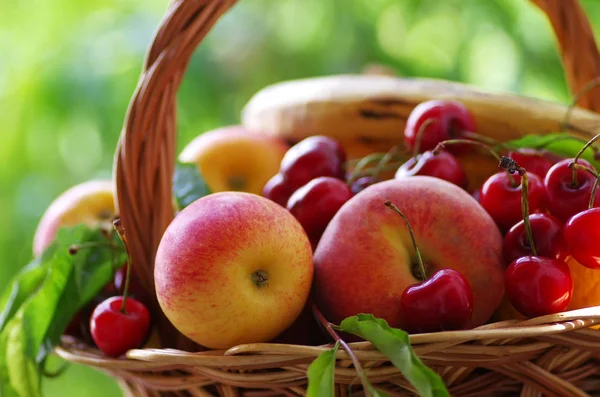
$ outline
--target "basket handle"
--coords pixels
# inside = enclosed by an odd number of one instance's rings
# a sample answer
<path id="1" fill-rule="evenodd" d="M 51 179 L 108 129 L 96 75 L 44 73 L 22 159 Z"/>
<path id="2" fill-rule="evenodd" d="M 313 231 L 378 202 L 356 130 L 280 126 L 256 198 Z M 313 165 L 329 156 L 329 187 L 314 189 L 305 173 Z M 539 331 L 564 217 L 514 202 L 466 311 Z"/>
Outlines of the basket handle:
<path id="1" fill-rule="evenodd" d="M 579 0 L 530 0 L 546 14 L 553 28 L 559 47 L 566 79 L 571 93 L 575 94 L 580 93 L 586 89 L 592 81 L 598 82 L 600 75 L 600 56 L 591 25 L 581 5 Z M 592 110 L 600 113 L 600 89 L 588 90 L 580 96 L 577 101 L 578 106 Z"/>
<path id="2" fill-rule="evenodd" d="M 171 3 L 154 37 L 146 58 L 144 69 L 130 103 L 115 155 L 114 174 L 116 185 L 116 207 L 124 229 L 130 256 L 130 263 L 142 288 L 149 294 L 144 300 L 149 303 L 151 312 L 156 321 L 163 346 L 190 350 L 190 343 L 179 335 L 172 327 L 160 309 L 155 297 L 153 270 L 155 253 L 163 233 L 173 218 L 172 183 L 176 154 L 176 94 L 193 52 L 215 23 L 238 0 L 176 0 Z"/>

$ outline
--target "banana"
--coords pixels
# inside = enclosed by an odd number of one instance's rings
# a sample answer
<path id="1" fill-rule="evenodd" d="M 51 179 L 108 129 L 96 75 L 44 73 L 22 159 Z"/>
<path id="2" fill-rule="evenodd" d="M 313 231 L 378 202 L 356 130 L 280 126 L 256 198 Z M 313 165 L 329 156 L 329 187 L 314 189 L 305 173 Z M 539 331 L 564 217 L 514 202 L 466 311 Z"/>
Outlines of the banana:
<path id="1" fill-rule="evenodd" d="M 406 78 L 377 74 L 327 76 L 282 82 L 263 88 L 252 97 L 242 111 L 242 122 L 249 130 L 280 137 L 294 143 L 312 135 L 323 134 L 338 139 L 347 150 L 350 157 L 361 157 L 372 152 L 385 152 L 395 145 L 402 145 L 404 126 L 411 111 L 418 103 L 432 99 L 456 100 L 461 102 L 472 112 L 477 124 L 477 132 L 500 141 L 514 139 L 527 134 L 540 134 L 560 131 L 568 108 L 564 105 L 508 93 L 486 92 L 465 84 L 433 79 Z M 600 114 L 574 107 L 566 130 L 588 139 L 600 130 Z"/>

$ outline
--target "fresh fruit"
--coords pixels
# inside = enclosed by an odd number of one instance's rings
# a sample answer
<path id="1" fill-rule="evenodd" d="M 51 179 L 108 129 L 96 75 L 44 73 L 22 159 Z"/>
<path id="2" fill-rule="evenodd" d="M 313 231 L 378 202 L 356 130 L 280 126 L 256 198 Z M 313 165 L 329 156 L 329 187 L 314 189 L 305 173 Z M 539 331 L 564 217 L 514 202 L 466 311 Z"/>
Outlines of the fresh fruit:
<path id="1" fill-rule="evenodd" d="M 415 269 L 416 260 L 407 229 L 400 217 L 394 215 L 384 204 L 388 200 L 396 204 L 401 211 L 409 217 L 425 261 L 427 275 L 446 268 L 457 270 L 466 278 L 473 291 L 473 326 L 484 324 L 500 303 L 504 290 L 504 267 L 502 261 L 502 237 L 493 220 L 477 202 L 464 190 L 446 181 L 426 176 L 415 176 L 401 180 L 390 180 L 377 183 L 353 197 L 338 211 L 323 234 L 315 253 L 315 282 L 314 287 L 317 304 L 330 321 L 336 322 L 358 313 L 370 313 L 385 320 L 394 327 L 405 327 L 410 320 L 402 318 L 400 301 L 402 293 L 409 286 L 422 281 Z"/>
<path id="2" fill-rule="evenodd" d="M 580 170 L 575 170 L 576 176 L 577 177 L 573 178 L 574 172 L 569 166 L 573 159 L 565 159 L 555 164 L 547 173 L 544 182 L 548 198 L 547 204 L 549 211 L 561 221 L 565 222 L 572 216 L 588 208 L 595 177 L 586 171 Z M 578 163 L 595 171 L 592 165 L 585 160 L 579 158 Z M 600 206 L 600 195 L 595 197 L 594 206 Z"/>
<path id="3" fill-rule="evenodd" d="M 563 224 L 555 217 L 547 213 L 536 213 L 529 216 L 535 248 L 539 256 L 564 260 L 568 254 L 568 250 L 565 241 L 563 231 Z M 525 227 L 525 223 L 522 219 L 508 231 L 504 237 L 503 252 L 506 263 L 509 264 L 519 257 L 534 255 L 527 237 Z"/>
<path id="4" fill-rule="evenodd" d="M 464 329 L 469 326 L 473 312 L 473 293 L 469 284 L 465 277 L 457 271 L 452 269 L 441 269 L 436 272 L 427 280 L 407 288 L 401 296 L 401 306 L 404 318 L 411 320 L 407 322 L 405 332 L 414 333 L 433 332 Z"/>
<path id="5" fill-rule="evenodd" d="M 570 273 L 569 268 L 564 261 L 536 256 L 526 256 L 517 259 L 510 264 L 506 271 L 506 294 L 513 307 L 527 317 L 535 317 L 564 311 L 570 302 L 573 291 L 573 283 Z"/>
<path id="6" fill-rule="evenodd" d="M 111 221 L 115 214 L 114 193 L 114 186 L 111 180 L 92 180 L 73 186 L 57 197 L 46 210 L 39 223 L 35 232 L 33 244 L 33 252 L 35 256 L 39 255 L 53 242 L 59 228 L 81 224 L 86 224 L 91 227 L 102 226 L 111 227 Z"/>
<path id="7" fill-rule="evenodd" d="M 97 306 L 93 312 L 90 321 L 91 335 L 97 347 L 105 354 L 112 357 L 117 357 L 127 352 L 128 350 L 141 347 L 146 339 L 148 335 L 150 327 L 150 315 L 148 309 L 140 302 L 132 298 L 126 298 L 125 308 L 123 311 L 123 302 L 124 298 L 121 296 L 114 296 L 104 301 Z"/>
<path id="8" fill-rule="evenodd" d="M 569 256 L 566 260 L 573 282 L 574 287 L 571 301 L 566 310 L 573 310 L 600 305 L 600 272 L 598 269 L 594 269 L 587 267 L 576 261 L 573 257 Z"/>
<path id="9" fill-rule="evenodd" d="M 298 189 L 313 179 L 318 177 L 327 176 L 341 179 L 345 179 L 345 166 L 346 156 L 343 150 L 339 144 L 331 138 L 323 136 L 314 136 L 305 139 L 290 148 L 285 154 L 281 162 L 280 171 L 289 186 Z"/>
<path id="10" fill-rule="evenodd" d="M 583 211 L 571 217 L 566 223 L 564 227 L 564 235 L 571 254 L 576 261 L 589 268 L 594 269 L 600 269 L 600 208 L 595 207 Z"/>
<path id="11" fill-rule="evenodd" d="M 491 176 L 484 184 L 481 190 L 479 202 L 496 222 L 501 231 L 505 232 L 522 219 L 521 198 L 521 177 L 518 175 L 510 175 L 506 172 L 502 171 Z M 528 199 L 530 212 L 534 212 L 544 210 L 546 203 L 546 194 L 543 182 L 537 175 L 531 174 L 529 177 L 529 190 Z"/>
<path id="12" fill-rule="evenodd" d="M 212 192 L 231 191 L 240 191 L 261 194 L 264 186 L 269 179 L 278 172 L 280 163 L 288 147 L 284 140 L 248 132 L 243 126 L 233 125 L 202 133 L 186 145 L 179 156 L 180 162 L 195 163 Z"/>
<path id="13" fill-rule="evenodd" d="M 245 106 L 242 113 L 242 124 L 251 131 L 280 138 L 294 143 L 313 135 L 327 135 L 339 141 L 347 152 L 349 159 L 361 158 L 371 153 L 384 153 L 398 143 L 399 132 L 404 130 L 407 118 L 416 105 L 431 98 L 441 98 L 452 101 L 460 101 L 471 113 L 477 124 L 476 133 L 502 141 L 521 138 L 524 130 L 533 134 L 561 130 L 568 107 L 554 102 L 535 100 L 515 94 L 490 94 L 471 86 L 460 83 L 426 79 L 354 74 L 347 74 L 278 82 L 258 91 Z M 570 117 L 570 122 L 589 137 L 600 123 L 600 116 L 595 113 L 578 108 L 573 108 Z M 482 156 L 473 156 L 473 168 L 477 172 Z"/>
<path id="14" fill-rule="evenodd" d="M 321 236 L 330 221 L 337 212 L 353 195 L 350 189 L 346 183 L 339 179 L 331 177 L 319 177 L 312 180 L 297 190 L 290 198 L 286 207 L 290 212 L 300 223 L 309 237 L 312 247 L 316 247 Z"/>
<path id="15" fill-rule="evenodd" d="M 410 152 L 420 152 L 434 149 L 438 143 L 454 138 L 461 138 L 464 131 L 469 132 L 475 131 L 475 123 L 471 115 L 465 106 L 459 102 L 443 100 L 430 100 L 419 103 L 412 111 L 408 117 L 404 131 L 404 140 L 405 148 Z"/>
<path id="16" fill-rule="evenodd" d="M 542 152 L 537 150 L 522 148 L 522 149 L 508 152 L 508 157 L 512 159 L 525 169 L 529 175 L 536 174 L 539 178 L 543 180 L 547 172 L 555 163 Z"/>
<path id="17" fill-rule="evenodd" d="M 209 348 L 227 348 L 240 343 L 265 342 L 273 339 L 292 324 L 303 310 L 310 292 L 313 275 L 312 249 L 302 226 L 285 208 L 261 196 L 239 192 L 221 192 L 200 198 L 182 210 L 165 231 L 157 251 L 154 270 L 157 299 L 165 315 L 181 333 L 199 344 Z"/>
<path id="18" fill-rule="evenodd" d="M 275 202 L 284 207 L 286 207 L 288 201 L 291 195 L 294 193 L 295 189 L 290 186 L 285 179 L 281 173 L 278 173 L 272 177 L 265 185 L 262 192 L 263 196 Z"/>
<path id="19" fill-rule="evenodd" d="M 419 175 L 430 176 L 439 178 L 455 184 L 465 189 L 468 183 L 466 175 L 456 157 L 447 151 L 441 151 L 439 154 L 435 155 L 429 150 L 410 159 L 401 166 L 400 166 L 395 175 L 396 179 Z"/>

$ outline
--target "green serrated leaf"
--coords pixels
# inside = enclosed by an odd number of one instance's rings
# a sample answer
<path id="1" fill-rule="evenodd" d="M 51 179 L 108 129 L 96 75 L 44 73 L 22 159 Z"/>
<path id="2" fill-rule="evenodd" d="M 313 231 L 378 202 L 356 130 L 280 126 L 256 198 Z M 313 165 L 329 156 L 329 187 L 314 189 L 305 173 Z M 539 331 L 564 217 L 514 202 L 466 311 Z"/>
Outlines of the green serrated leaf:
<path id="1" fill-rule="evenodd" d="M 407 333 L 401 330 L 390 327 L 385 320 L 377 318 L 369 314 L 360 314 L 344 319 L 340 325 L 341 330 L 358 336 L 370 342 L 394 364 L 422 397 L 445 397 L 450 395 L 443 381 L 439 375 L 424 365 L 412 349 Z"/>
<path id="2" fill-rule="evenodd" d="M 307 370 L 308 382 L 307 397 L 320 397 L 335 396 L 335 389 L 334 376 L 336 360 L 336 354 L 339 347 L 339 343 L 336 343 L 333 348 L 322 353 L 311 363 Z"/>
<path id="3" fill-rule="evenodd" d="M 115 259 L 121 266 L 126 258 L 117 238 L 110 242 L 100 230 L 91 229 L 83 225 L 59 230 L 55 243 L 39 258 L 23 269 L 8 288 L 2 295 L 2 301 L 9 304 L 1 313 L 0 344 L 0 377 L 2 396 L 35 397 L 40 396 L 41 374 L 45 359 L 57 343 L 72 317 L 98 294 L 114 275 Z M 75 255 L 69 254 L 69 248 L 74 244 L 86 244 L 89 248 L 82 249 Z"/>
<path id="4" fill-rule="evenodd" d="M 175 167 L 173 182 L 173 192 L 177 206 L 181 210 L 199 198 L 209 195 L 211 192 L 208 186 L 200 173 L 196 164 L 188 163 L 180 163 L 178 162 Z"/>
<path id="5" fill-rule="evenodd" d="M 526 135 L 520 138 L 506 142 L 502 145 L 514 149 L 528 148 L 535 149 L 543 149 L 563 157 L 574 157 L 585 144 L 586 140 L 574 136 L 570 134 L 557 132 L 543 135 Z M 588 148 L 581 157 L 590 162 L 597 168 L 600 164 L 594 157 L 594 153 L 592 149 Z"/>

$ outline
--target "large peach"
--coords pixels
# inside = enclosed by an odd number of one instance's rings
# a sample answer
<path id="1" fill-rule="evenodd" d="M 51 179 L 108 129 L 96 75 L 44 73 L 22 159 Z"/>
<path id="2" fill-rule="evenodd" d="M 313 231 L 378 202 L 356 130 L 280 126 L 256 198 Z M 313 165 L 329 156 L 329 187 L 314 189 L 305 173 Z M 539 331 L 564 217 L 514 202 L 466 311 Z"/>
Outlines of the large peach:
<path id="1" fill-rule="evenodd" d="M 402 293 L 407 287 L 420 281 L 416 276 L 417 260 L 408 231 L 402 218 L 384 205 L 386 200 L 391 201 L 406 215 L 412 227 L 429 275 L 442 268 L 455 269 L 465 276 L 473 291 L 474 300 L 472 325 L 477 326 L 486 322 L 501 302 L 504 290 L 502 255 L 502 237 L 494 222 L 482 207 L 464 190 L 448 182 L 432 177 L 417 176 L 398 180 L 391 180 L 372 185 L 348 201 L 330 222 L 315 252 L 315 285 L 316 297 L 321 309 L 331 321 L 338 322 L 344 318 L 359 313 L 369 313 L 387 320 L 392 326 L 401 327 L 412 319 L 402 317 L 400 301 Z"/>
<path id="2" fill-rule="evenodd" d="M 281 139 L 247 131 L 243 126 L 233 125 L 206 132 L 200 135 L 190 142 L 182 151 L 179 157 L 180 162 L 196 164 L 210 189 L 214 192 L 231 191 L 239 191 L 260 194 L 267 181 L 273 176 L 278 173 L 281 161 L 288 148 L 287 144 Z"/>
<path id="3" fill-rule="evenodd" d="M 59 228 L 65 226 L 74 226 L 78 224 L 86 224 L 92 227 L 104 224 L 109 225 L 115 214 L 114 191 L 114 183 L 110 180 L 91 180 L 74 186 L 64 192 L 53 201 L 42 216 L 35 232 L 33 244 L 33 251 L 36 256 L 41 254 L 53 241 Z"/>
<path id="4" fill-rule="evenodd" d="M 155 282 L 158 301 L 166 316 L 181 333 L 201 345 L 211 348 L 227 348 L 237 344 L 270 341 L 291 325 L 301 313 L 309 295 L 313 273 L 312 251 L 309 240 L 298 221 L 281 206 L 261 196 L 240 192 L 222 192 L 209 195 L 195 201 L 179 213 L 166 230 L 158 247 L 155 264 Z"/>

